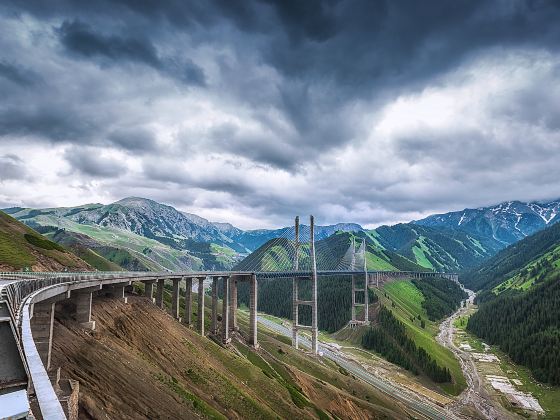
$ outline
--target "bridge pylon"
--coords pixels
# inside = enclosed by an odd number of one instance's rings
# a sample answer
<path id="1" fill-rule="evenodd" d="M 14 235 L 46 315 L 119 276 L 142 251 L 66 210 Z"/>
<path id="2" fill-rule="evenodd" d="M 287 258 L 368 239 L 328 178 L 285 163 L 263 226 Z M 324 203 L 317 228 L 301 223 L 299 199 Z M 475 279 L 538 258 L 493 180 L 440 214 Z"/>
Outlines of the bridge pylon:
<path id="1" fill-rule="evenodd" d="M 311 266 L 311 276 L 307 273 L 304 277 L 296 275 L 299 268 L 299 250 L 301 245 L 300 238 L 299 216 L 295 218 L 295 236 L 294 240 L 295 254 L 293 265 L 293 269 L 296 274 L 293 278 L 292 311 L 292 345 L 297 349 L 299 345 L 298 331 L 303 330 L 311 330 L 312 336 L 311 350 L 313 354 L 318 354 L 318 345 L 317 290 L 317 271 L 315 247 L 314 232 L 314 217 L 310 215 L 310 229 L 309 250 Z M 299 299 L 299 280 L 310 278 L 312 286 L 311 300 L 306 301 Z M 307 305 L 311 306 L 312 316 L 312 321 L 311 325 L 303 325 L 299 324 L 299 305 Z"/>

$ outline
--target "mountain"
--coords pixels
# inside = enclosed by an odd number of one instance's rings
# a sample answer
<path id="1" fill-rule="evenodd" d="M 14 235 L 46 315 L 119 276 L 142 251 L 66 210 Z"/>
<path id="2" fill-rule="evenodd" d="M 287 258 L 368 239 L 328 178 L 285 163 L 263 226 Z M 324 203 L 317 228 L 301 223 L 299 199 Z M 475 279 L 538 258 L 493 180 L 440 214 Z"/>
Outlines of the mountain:
<path id="1" fill-rule="evenodd" d="M 22 270 L 45 271 L 91 271 L 92 267 L 60 245 L 48 239 L 0 210 L 0 271 L 17 271 Z"/>
<path id="2" fill-rule="evenodd" d="M 293 227 L 286 227 L 278 229 L 264 229 L 243 231 L 227 224 L 214 224 L 217 226 L 234 241 L 240 244 L 249 251 L 254 251 L 262 245 L 273 238 L 284 237 L 288 236 Z M 352 223 L 338 223 L 338 224 L 322 226 L 317 224 L 315 227 L 315 240 L 317 241 L 328 237 L 339 231 L 346 232 L 359 232 L 364 230 L 360 225 Z M 302 224 L 300 227 L 300 238 L 309 238 L 309 226 Z"/>
<path id="3" fill-rule="evenodd" d="M 501 243 L 491 238 L 482 237 L 477 234 L 470 234 L 460 230 L 448 228 L 423 226 L 412 223 L 382 226 L 368 232 L 381 249 L 389 250 L 405 257 L 426 269 L 437 271 L 458 271 L 478 264 L 498 252 L 502 247 Z"/>
<path id="4" fill-rule="evenodd" d="M 172 207 L 145 198 L 129 197 L 108 205 L 90 204 L 74 207 L 35 209 L 16 207 L 4 209 L 14 217 L 32 227 L 51 234 L 62 229 L 82 236 L 73 235 L 71 243 L 85 242 L 85 247 L 118 264 L 125 269 L 139 270 L 146 269 L 159 271 L 164 270 L 230 268 L 243 256 L 248 254 L 270 239 L 288 233 L 291 228 L 286 227 L 281 229 L 244 231 L 226 223 L 213 223 L 197 215 L 181 212 Z M 327 226 L 317 226 L 316 233 L 317 240 L 324 238 L 339 230 L 362 230 L 361 226 L 354 224 L 338 224 Z M 63 235 L 53 235 L 53 241 L 62 240 Z M 302 225 L 302 234 L 308 228 Z"/>
<path id="5" fill-rule="evenodd" d="M 526 238 L 506 248 L 476 268 L 464 274 L 460 279 L 467 287 L 488 292 L 502 285 L 501 289 L 494 292 L 498 292 L 511 288 L 525 289 L 536 283 L 544 280 L 556 271 L 560 272 L 560 224 L 555 224 Z"/>
<path id="6" fill-rule="evenodd" d="M 63 236 L 52 236 L 56 231 L 63 230 L 70 233 L 80 234 L 77 236 L 86 242 L 86 247 L 91 247 L 91 240 L 98 244 L 93 248 L 104 247 L 109 247 L 110 256 L 103 255 L 125 269 L 158 271 L 199 269 L 203 267 L 203 261 L 200 256 L 202 252 L 192 253 L 186 250 L 177 249 L 161 242 L 120 228 L 79 223 L 71 219 L 72 215 L 97 209 L 103 205 L 97 204 L 92 204 L 78 207 L 37 209 L 19 208 L 6 209 L 11 215 L 32 228 L 50 235 L 54 241 Z M 210 253 L 204 255 L 210 258 L 215 258 Z M 206 244 L 204 248 L 209 248 L 210 244 Z M 124 261 L 122 266 L 119 261 Z"/>
<path id="7" fill-rule="evenodd" d="M 145 264 L 125 249 L 121 249 L 104 245 L 84 234 L 58 229 L 53 230 L 49 227 L 46 229 L 41 229 L 48 238 L 72 251 L 76 255 L 88 262 L 91 266 L 100 271 L 119 271 L 123 270 L 132 271 L 147 271 L 151 268 L 149 264 Z"/>
<path id="8" fill-rule="evenodd" d="M 441 227 L 456 230 L 460 230 L 470 234 L 498 241 L 504 247 L 520 240 L 548 226 L 560 221 L 560 200 L 544 203 L 535 202 L 527 203 L 516 201 L 505 202 L 494 206 L 475 209 L 470 209 L 442 214 L 433 215 L 413 223 L 419 225 L 433 227 Z"/>

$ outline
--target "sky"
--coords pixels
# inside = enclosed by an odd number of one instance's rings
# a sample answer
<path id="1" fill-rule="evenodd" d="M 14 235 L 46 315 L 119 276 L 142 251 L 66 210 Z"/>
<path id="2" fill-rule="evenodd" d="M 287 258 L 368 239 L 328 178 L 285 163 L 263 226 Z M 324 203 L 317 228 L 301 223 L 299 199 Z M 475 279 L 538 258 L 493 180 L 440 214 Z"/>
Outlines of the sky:
<path id="1" fill-rule="evenodd" d="M 92 202 L 109 203 L 128 196 L 146 197 L 215 221 L 230 222 L 242 228 L 262 228 L 288 225 L 295 215 L 314 214 L 318 223 L 356 222 L 368 227 L 417 219 L 432 213 L 483 206 L 510 200 L 544 200 L 560 198 L 560 1 L 393 0 L 257 1 L 201 0 L 27 1 L 3 0 L 0 7 L 0 208 L 14 205 L 30 207 L 72 206 Z"/>

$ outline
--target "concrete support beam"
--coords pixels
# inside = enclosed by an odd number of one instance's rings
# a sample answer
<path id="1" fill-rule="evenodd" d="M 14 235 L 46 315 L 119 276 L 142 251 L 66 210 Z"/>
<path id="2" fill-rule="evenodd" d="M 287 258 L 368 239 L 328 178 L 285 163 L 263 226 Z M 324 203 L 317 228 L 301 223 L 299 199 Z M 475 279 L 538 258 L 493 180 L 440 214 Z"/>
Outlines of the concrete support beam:
<path id="1" fill-rule="evenodd" d="M 95 330 L 95 321 L 92 321 L 92 312 L 91 308 L 92 304 L 92 292 L 82 291 L 77 290 L 76 292 L 72 292 L 72 298 L 76 306 L 76 320 L 83 328 L 91 330 Z"/>
<path id="2" fill-rule="evenodd" d="M 179 319 L 179 307 L 180 297 L 179 290 L 180 280 L 182 279 L 177 278 L 173 278 L 172 280 L 173 284 L 172 295 L 172 313 L 173 318 L 178 319 Z"/>
<path id="3" fill-rule="evenodd" d="M 192 324 L 192 284 L 193 280 L 190 276 L 186 278 L 185 301 L 184 323 L 191 327 Z"/>
<path id="4" fill-rule="evenodd" d="M 224 275 L 223 280 L 223 289 L 222 312 L 222 344 L 228 344 L 231 340 L 229 336 L 229 299 L 230 281 L 230 277 Z"/>
<path id="5" fill-rule="evenodd" d="M 50 369 L 54 320 L 55 302 L 40 302 L 33 305 L 33 315 L 31 321 L 33 339 L 38 352 L 46 370 Z"/>
<path id="6" fill-rule="evenodd" d="M 230 280 L 230 312 L 229 327 L 230 331 L 238 331 L 237 320 L 237 281 L 237 277 L 232 277 Z"/>
<path id="7" fill-rule="evenodd" d="M 157 282 L 156 301 L 156 305 L 161 309 L 163 309 L 164 305 L 163 301 L 164 289 L 164 279 L 158 279 Z"/>
<path id="8" fill-rule="evenodd" d="M 365 273 L 364 288 L 364 306 L 365 304 L 364 311 L 364 321 L 366 324 L 369 323 L 369 291 L 368 293 L 369 287 L 369 276 L 367 272 Z"/>
<path id="9" fill-rule="evenodd" d="M 217 293 L 218 283 L 218 277 L 212 277 L 212 297 L 211 308 L 212 312 L 211 327 L 211 334 L 216 335 L 218 327 L 217 323 L 218 307 L 218 297 Z"/>
<path id="10" fill-rule="evenodd" d="M 151 280 L 153 281 L 148 281 L 144 282 L 144 295 L 153 302 L 153 286 L 155 281 Z"/>
<path id="11" fill-rule="evenodd" d="M 256 276 L 257 275 L 253 274 L 250 279 L 250 327 L 249 342 L 254 348 L 258 348 L 257 329 L 257 281 Z"/>
<path id="12" fill-rule="evenodd" d="M 298 330 L 297 326 L 299 322 L 298 286 L 298 278 L 294 277 L 293 280 L 293 287 L 292 318 L 293 323 L 292 326 L 292 346 L 297 349 L 299 348 L 299 343 Z"/>
<path id="13" fill-rule="evenodd" d="M 198 278 L 198 310 L 197 325 L 199 333 L 203 336 L 205 335 L 204 326 L 204 282 L 205 278 Z"/>
<path id="14" fill-rule="evenodd" d="M 109 291 L 110 295 L 118 299 L 122 299 L 126 304 L 128 301 L 126 296 L 125 298 L 125 289 L 128 285 L 128 283 L 124 284 L 115 284 L 110 286 Z"/>
<path id="15" fill-rule="evenodd" d="M 353 274 L 351 277 L 352 302 L 351 311 L 351 318 L 352 322 L 356 322 L 356 299 L 355 295 L 356 291 L 355 281 L 355 277 Z"/>
<path id="16" fill-rule="evenodd" d="M 299 341 L 298 330 L 297 326 L 299 322 L 299 307 L 298 302 L 299 298 L 298 293 L 298 283 L 299 279 L 296 277 L 293 278 L 292 303 L 292 346 L 297 349 L 299 348 Z M 296 216 L 295 221 L 294 253 L 294 257 L 293 268 L 296 272 L 299 268 L 299 216 Z"/>
<path id="17" fill-rule="evenodd" d="M 314 217 L 310 215 L 310 250 L 312 265 L 312 302 L 313 300 L 312 309 L 312 350 L 313 354 L 318 354 L 318 320 L 317 297 L 317 291 L 318 283 L 316 263 L 315 245 L 314 236 Z"/>

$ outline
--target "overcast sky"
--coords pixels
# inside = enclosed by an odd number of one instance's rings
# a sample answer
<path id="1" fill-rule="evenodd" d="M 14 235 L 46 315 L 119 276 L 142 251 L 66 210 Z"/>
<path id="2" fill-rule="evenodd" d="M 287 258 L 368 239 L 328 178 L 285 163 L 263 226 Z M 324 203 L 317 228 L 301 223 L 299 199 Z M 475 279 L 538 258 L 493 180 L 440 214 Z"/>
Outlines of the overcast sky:
<path id="1" fill-rule="evenodd" d="M 245 229 L 288 225 L 294 215 L 314 214 L 320 224 L 351 220 L 367 226 L 411 220 L 432 213 L 491 204 L 507 200 L 542 200 L 560 198 L 560 1 L 389 0 L 385 1 L 238 1 L 128 0 L 112 1 L 2 1 L 0 9 L 0 206 L 70 206 L 92 202 L 109 203 L 127 196 L 147 197 L 216 221 L 229 221 Z"/>

